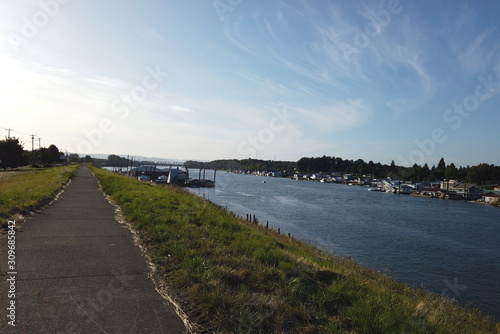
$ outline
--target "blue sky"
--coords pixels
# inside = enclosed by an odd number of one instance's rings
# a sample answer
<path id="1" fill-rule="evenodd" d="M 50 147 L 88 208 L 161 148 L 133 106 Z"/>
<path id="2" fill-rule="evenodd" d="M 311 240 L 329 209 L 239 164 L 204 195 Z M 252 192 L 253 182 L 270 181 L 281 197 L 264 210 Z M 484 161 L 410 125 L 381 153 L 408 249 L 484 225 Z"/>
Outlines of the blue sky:
<path id="1" fill-rule="evenodd" d="M 5 0 L 0 3 L 0 130 L 12 128 L 11 135 L 20 138 L 26 148 L 31 148 L 30 133 L 40 137 L 42 146 L 54 143 L 62 150 L 84 154 L 126 154 L 166 158 L 210 160 L 223 158 L 297 160 L 305 156 L 330 156 L 404 165 L 429 163 L 430 167 L 444 157 L 446 162 L 464 166 L 485 162 L 500 166 L 500 2 L 487 0 L 469 1 L 456 0 L 432 1 L 393 0 L 387 1 L 340 1 L 160 0 L 137 1 L 57 0 L 25 1 Z"/>

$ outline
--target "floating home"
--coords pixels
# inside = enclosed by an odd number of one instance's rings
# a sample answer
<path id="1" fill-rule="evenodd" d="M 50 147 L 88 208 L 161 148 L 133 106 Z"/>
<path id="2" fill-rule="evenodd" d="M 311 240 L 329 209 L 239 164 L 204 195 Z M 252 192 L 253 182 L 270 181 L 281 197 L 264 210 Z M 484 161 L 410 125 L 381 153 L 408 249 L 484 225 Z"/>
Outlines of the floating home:
<path id="1" fill-rule="evenodd" d="M 183 170 L 178 167 L 172 168 L 160 168 L 156 166 L 149 165 L 145 165 L 134 168 L 130 171 L 130 175 L 137 178 L 142 181 L 163 184 L 171 184 L 179 186 L 198 187 L 215 187 L 215 171 L 214 174 L 214 180 L 204 179 L 205 173 L 203 173 L 203 178 L 201 178 L 201 168 L 200 171 L 200 179 L 190 179 L 188 170 Z"/>
<path id="2" fill-rule="evenodd" d="M 182 185 L 186 183 L 188 179 L 187 171 L 180 170 L 179 167 L 175 168 L 160 168 L 156 166 L 149 165 L 145 165 L 134 168 L 130 171 L 130 175 L 137 178 L 142 181 L 148 181 L 156 183 L 165 184 L 171 184 Z"/>

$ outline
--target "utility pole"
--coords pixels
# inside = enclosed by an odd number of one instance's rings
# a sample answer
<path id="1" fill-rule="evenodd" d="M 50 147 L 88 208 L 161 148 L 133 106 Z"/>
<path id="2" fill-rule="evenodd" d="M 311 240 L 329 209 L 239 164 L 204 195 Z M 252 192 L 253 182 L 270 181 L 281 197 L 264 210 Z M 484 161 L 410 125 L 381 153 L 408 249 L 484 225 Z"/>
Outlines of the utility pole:
<path id="1" fill-rule="evenodd" d="M 35 135 L 33 134 L 31 135 L 32 143 L 32 153 L 34 150 L 34 141 Z"/>
<path id="2" fill-rule="evenodd" d="M 38 138 L 39 144 L 39 150 L 41 147 L 41 138 L 40 137 Z"/>
<path id="3" fill-rule="evenodd" d="M 33 134 L 31 134 L 32 143 L 32 147 L 31 158 L 32 166 L 34 163 L 34 141 L 35 135 Z"/>
<path id="4" fill-rule="evenodd" d="M 8 131 L 8 135 L 7 139 L 10 139 L 10 132 L 14 130 L 9 128 L 4 130 Z"/>

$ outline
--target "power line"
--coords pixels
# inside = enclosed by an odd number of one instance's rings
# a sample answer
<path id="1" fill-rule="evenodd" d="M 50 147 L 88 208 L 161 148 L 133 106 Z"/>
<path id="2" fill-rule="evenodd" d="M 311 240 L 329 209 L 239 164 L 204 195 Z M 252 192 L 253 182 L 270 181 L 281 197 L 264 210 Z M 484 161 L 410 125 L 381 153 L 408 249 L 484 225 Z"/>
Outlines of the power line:
<path id="1" fill-rule="evenodd" d="M 30 136 L 30 134 L 23 132 L 21 132 L 21 131 L 8 128 L 2 127 L 4 129 L 9 132 L 9 136 L 10 136 L 10 132 L 13 131 L 13 132 L 28 136 Z"/>
<path id="2" fill-rule="evenodd" d="M 9 128 L 5 128 L 6 131 L 8 131 L 8 134 L 7 138 L 10 139 L 10 132 L 14 130 L 14 129 Z"/>

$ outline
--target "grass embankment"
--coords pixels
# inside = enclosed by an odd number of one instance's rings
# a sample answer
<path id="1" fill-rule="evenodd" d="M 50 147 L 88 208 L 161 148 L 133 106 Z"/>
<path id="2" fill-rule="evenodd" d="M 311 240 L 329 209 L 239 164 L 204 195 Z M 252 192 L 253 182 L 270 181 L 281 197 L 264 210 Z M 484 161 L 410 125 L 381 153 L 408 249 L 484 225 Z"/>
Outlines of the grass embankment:
<path id="1" fill-rule="evenodd" d="M 125 218 L 137 229 L 148 252 L 168 283 L 183 298 L 180 302 L 187 313 L 205 332 L 246 333 L 495 333 L 495 325 L 477 311 L 465 310 L 437 295 L 411 288 L 388 277 L 361 267 L 350 260 L 335 257 L 294 239 L 279 235 L 260 226 L 239 219 L 222 208 L 181 189 L 151 185 L 105 171 L 93 168 L 105 192 L 121 206 Z"/>
<path id="2" fill-rule="evenodd" d="M 23 169 L 4 171 L 0 171 L 0 221 L 3 226 L 8 218 L 15 214 L 25 214 L 37 209 L 48 203 L 55 196 L 59 190 L 69 179 L 75 173 L 79 166 L 77 165 L 72 165 L 68 166 L 41 169 Z"/>

